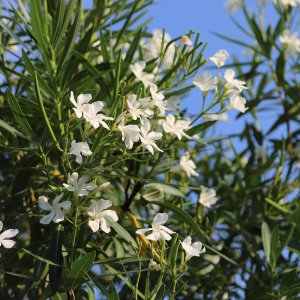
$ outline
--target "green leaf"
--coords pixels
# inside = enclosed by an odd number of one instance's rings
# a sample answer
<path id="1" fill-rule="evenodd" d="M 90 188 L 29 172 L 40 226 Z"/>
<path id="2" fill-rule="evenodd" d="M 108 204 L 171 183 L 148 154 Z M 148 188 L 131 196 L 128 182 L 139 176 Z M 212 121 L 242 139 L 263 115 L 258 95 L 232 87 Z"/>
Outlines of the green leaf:
<path id="1" fill-rule="evenodd" d="M 164 198 L 164 194 L 162 190 L 158 189 L 154 189 L 148 188 L 147 190 L 147 188 L 142 192 L 142 196 L 145 200 L 150 201 L 158 201 L 163 199 Z"/>
<path id="2" fill-rule="evenodd" d="M 69 1 L 69 3 L 68 7 L 65 6 L 65 2 L 64 0 L 60 0 L 56 3 L 58 3 L 57 7 L 57 11 L 55 13 L 56 18 L 55 19 L 56 23 L 54 27 L 55 27 L 54 34 L 52 39 L 52 43 L 54 47 L 54 49 L 57 49 L 66 33 L 67 28 L 70 23 L 71 18 L 73 14 L 75 5 L 76 5 L 76 1 L 74 0 Z"/>
<path id="3" fill-rule="evenodd" d="M 44 248 L 41 252 L 42 257 L 41 257 L 43 260 L 37 260 L 34 264 L 34 277 L 36 282 L 43 280 L 47 274 L 49 270 L 48 266 L 44 260 L 46 259 L 42 258 L 47 255 L 46 254 L 47 250 L 45 249 Z"/>
<path id="4" fill-rule="evenodd" d="M 178 234 L 174 234 L 176 235 L 173 235 L 172 242 L 169 252 L 167 260 L 168 264 L 169 265 L 175 267 L 176 270 L 176 262 L 178 254 L 179 247 L 180 245 L 180 241 L 178 239 Z"/>
<path id="5" fill-rule="evenodd" d="M 80 24 L 79 13 L 78 13 L 70 29 L 67 34 L 67 39 L 65 43 L 64 42 L 64 47 L 59 64 L 60 67 L 63 66 L 66 61 L 68 61 L 69 58 L 74 47 L 75 42 L 80 28 Z"/>
<path id="6" fill-rule="evenodd" d="M 51 238 L 47 255 L 47 258 L 59 266 L 55 266 L 51 265 L 49 267 L 49 278 L 51 290 L 54 294 L 56 292 L 59 287 L 61 283 L 61 278 L 63 259 L 62 250 L 62 246 L 64 237 L 64 233 L 61 228 L 61 226 L 58 227 L 58 228 L 53 234 Z"/>
<path id="7" fill-rule="evenodd" d="M 110 115 L 117 117 L 117 113 L 116 110 L 118 106 L 120 97 L 119 92 L 120 77 L 122 60 L 122 51 L 120 48 L 118 56 L 118 61 L 116 67 L 114 80 L 113 97 L 113 102 L 111 106 L 111 111 Z M 122 107 L 121 108 L 122 110 Z"/>
<path id="8" fill-rule="evenodd" d="M 288 213 L 289 212 L 288 209 L 287 209 L 274 201 L 269 198 L 264 199 L 267 201 L 265 202 L 267 202 L 280 211 L 284 213 Z"/>
<path id="9" fill-rule="evenodd" d="M 291 226 L 287 232 L 286 233 L 278 251 L 279 253 L 280 254 L 289 243 L 291 239 L 293 236 L 294 230 L 296 226 L 296 223 L 293 222 L 291 225 Z"/>
<path id="10" fill-rule="evenodd" d="M 204 131 L 208 128 L 215 124 L 217 122 L 215 121 L 207 121 L 209 122 L 205 122 L 197 125 L 188 130 L 187 130 L 186 134 L 190 136 L 192 136 L 196 134 L 198 134 Z"/>
<path id="11" fill-rule="evenodd" d="M 7 99 L 15 119 L 27 136 L 34 140 L 36 140 L 36 137 L 23 112 L 17 100 L 10 90 L 8 88 L 7 93 Z"/>
<path id="12" fill-rule="evenodd" d="M 117 291 L 112 281 L 111 283 L 110 281 L 109 290 L 108 300 L 120 300 L 119 296 L 118 295 Z"/>
<path id="13" fill-rule="evenodd" d="M 191 229 L 193 229 L 195 233 L 199 238 L 204 246 L 209 250 L 220 256 L 229 262 L 235 265 L 237 265 L 237 263 L 228 257 L 212 247 L 202 242 L 205 237 L 208 241 L 210 239 L 209 238 L 205 232 L 201 230 L 199 226 L 196 224 L 191 216 L 183 210 L 179 208 L 173 204 L 168 202 L 153 201 L 150 203 L 156 204 L 160 206 L 168 209 L 174 212 L 176 216 L 183 220 L 186 223 L 190 225 Z"/>
<path id="14" fill-rule="evenodd" d="M 41 76 L 37 70 L 34 66 L 29 58 L 23 49 L 22 50 L 22 59 L 26 67 L 27 72 L 28 71 L 32 78 L 32 81 L 34 81 L 35 76 L 35 72 L 37 73 L 38 81 L 43 89 L 45 91 L 53 98 L 57 97 L 56 96 L 55 92 L 49 86 Z"/>
<path id="15" fill-rule="evenodd" d="M 126 55 L 122 69 L 121 76 L 122 77 L 123 77 L 128 69 L 128 68 L 132 62 L 134 55 L 137 50 L 139 46 L 142 32 L 142 30 L 139 30 L 135 36 L 134 39 L 130 45 L 130 46 L 126 54 Z"/>
<path id="16" fill-rule="evenodd" d="M 114 237 L 113 236 L 114 245 L 115 243 L 116 253 L 116 257 L 119 258 L 124 257 L 125 253 L 124 254 L 124 249 L 122 245 L 119 240 Z"/>
<path id="17" fill-rule="evenodd" d="M 12 135 L 17 136 L 18 136 L 27 140 L 31 140 L 29 138 L 19 131 L 2 120 L 0 120 L 0 127 L 1 127 L 11 133 Z"/>
<path id="18" fill-rule="evenodd" d="M 57 140 L 52 128 L 46 112 L 45 109 L 42 98 L 41 97 L 38 81 L 37 74 L 35 71 L 35 88 L 36 96 L 38 100 L 42 114 L 44 118 L 45 123 L 48 130 L 57 149 L 62 152 L 63 152 Z"/>
<path id="19" fill-rule="evenodd" d="M 89 73 L 91 74 L 93 79 L 98 83 L 102 90 L 103 91 L 105 92 L 105 95 L 107 95 L 111 102 L 111 99 L 112 101 L 110 91 L 103 78 L 100 72 L 92 65 L 88 62 L 82 54 L 73 49 L 73 52 L 77 58 L 79 58 L 81 62 Z"/>
<path id="20" fill-rule="evenodd" d="M 285 77 L 285 62 L 284 51 L 282 51 L 277 59 L 276 64 L 276 70 L 277 82 L 279 86 L 284 86 L 285 84 L 284 75 Z"/>
<path id="21" fill-rule="evenodd" d="M 262 236 L 262 240 L 264 249 L 264 251 L 268 260 L 269 261 L 270 261 L 270 257 L 271 239 L 271 232 L 269 227 L 267 223 L 265 222 L 263 222 L 261 229 Z"/>
<path id="22" fill-rule="evenodd" d="M 160 191 L 164 193 L 183 198 L 186 196 L 182 193 L 176 188 L 165 184 L 157 183 L 150 183 L 144 186 L 145 189 L 152 189 Z"/>
<path id="23" fill-rule="evenodd" d="M 138 248 L 137 244 L 136 242 L 128 232 L 117 222 L 112 221 L 108 219 L 107 220 L 108 224 L 109 222 L 109 226 L 113 228 L 120 236 L 121 237 L 131 244 L 134 246 L 132 247 Z"/>
<path id="24" fill-rule="evenodd" d="M 48 264 L 52 266 L 60 266 L 60 265 L 46 258 L 45 258 L 33 253 L 30 251 L 24 248 L 22 250 L 26 253 L 32 256 L 37 259 L 37 260 Z"/>
<path id="25" fill-rule="evenodd" d="M 49 25 L 45 21 L 42 12 L 42 4 L 37 1 L 30 1 L 29 4 L 30 8 L 30 12 L 32 27 L 32 31 L 41 51 L 45 56 L 48 52 L 48 48 L 47 43 L 48 37 L 46 32 L 45 25 L 45 24 Z M 44 7 L 44 8 L 47 13 L 46 7 Z"/>
<path id="26" fill-rule="evenodd" d="M 71 268 L 67 276 L 68 278 L 68 283 L 71 288 L 72 288 L 76 285 L 81 281 L 82 281 L 87 272 L 89 271 L 93 264 L 96 256 L 96 251 L 93 251 L 88 253 L 72 264 Z"/>
<path id="27" fill-rule="evenodd" d="M 272 269 L 273 270 L 275 270 L 276 262 L 276 261 L 278 257 L 278 249 L 279 233 L 279 229 L 278 225 L 273 229 L 271 237 L 270 250 L 270 261 Z"/>

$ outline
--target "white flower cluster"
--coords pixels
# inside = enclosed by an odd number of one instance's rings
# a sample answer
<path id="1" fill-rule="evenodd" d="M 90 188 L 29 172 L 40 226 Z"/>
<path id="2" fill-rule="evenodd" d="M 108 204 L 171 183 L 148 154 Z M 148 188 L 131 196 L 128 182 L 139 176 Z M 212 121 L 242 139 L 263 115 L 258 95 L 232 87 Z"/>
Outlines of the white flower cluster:
<path id="1" fill-rule="evenodd" d="M 296 32 L 291 33 L 287 28 L 279 38 L 280 42 L 285 46 L 287 55 L 293 56 L 294 55 L 297 53 L 300 53 L 300 40 L 298 37 L 298 33 Z"/>
<path id="2" fill-rule="evenodd" d="M 152 224 L 151 228 L 141 229 L 137 230 L 135 234 L 143 235 L 147 232 L 151 231 L 151 233 L 144 237 L 148 240 L 156 241 L 160 239 L 165 240 L 163 241 L 168 241 L 172 239 L 171 235 L 176 233 L 163 225 L 168 221 L 168 214 L 164 213 L 157 213 L 154 218 Z M 188 237 L 184 239 L 181 243 L 182 247 L 186 253 L 185 262 L 189 261 L 193 256 L 199 257 L 201 254 L 206 252 L 206 250 L 203 246 L 201 242 L 196 242 L 192 243 L 192 239 L 188 235 Z M 158 265 L 151 263 L 150 267 L 156 270 L 158 269 Z"/>
<path id="3" fill-rule="evenodd" d="M 171 67 L 173 64 L 175 57 L 175 44 L 171 42 L 172 38 L 169 34 L 158 29 L 154 29 L 152 36 L 148 41 L 143 40 L 141 44 L 142 50 L 143 48 L 144 57 L 148 60 L 161 57 L 161 54 L 164 54 L 162 61 L 163 66 L 167 69 Z M 185 43 L 191 44 L 191 42 L 188 38 L 188 40 L 184 37 Z"/>
<path id="4" fill-rule="evenodd" d="M 244 4 L 244 0 L 227 0 L 225 3 L 225 7 L 230 11 L 228 12 L 233 13 L 239 10 Z"/>
<path id="5" fill-rule="evenodd" d="M 122 140 L 124 142 L 127 149 L 132 149 L 134 144 L 134 143 L 141 142 L 150 153 L 154 154 L 154 148 L 158 151 L 163 151 L 156 145 L 156 141 L 160 140 L 164 135 L 160 132 L 151 130 L 151 119 L 157 110 L 160 118 L 166 117 L 160 123 L 164 132 L 176 135 L 180 139 L 184 136 L 188 138 L 190 137 L 184 132 L 190 128 L 190 120 L 176 120 L 174 116 L 170 114 L 166 115 L 166 111 L 169 110 L 167 101 L 164 100 L 165 98 L 162 92 L 158 90 L 158 87 L 155 82 L 155 76 L 151 73 L 145 72 L 146 62 L 140 61 L 135 63 L 130 67 L 138 82 L 142 82 L 145 89 L 149 89 L 149 97 L 144 98 L 140 98 L 135 94 L 129 95 L 126 101 L 126 111 L 121 114 L 116 120 L 118 129 L 122 135 Z M 137 119 L 140 124 L 136 124 Z"/>
<path id="6" fill-rule="evenodd" d="M 224 74 L 224 78 L 226 82 L 223 84 L 225 92 L 224 91 L 225 96 L 229 96 L 230 105 L 225 110 L 236 109 L 244 114 L 247 109 L 246 104 L 246 99 L 239 94 L 245 89 L 247 89 L 246 82 L 235 78 L 235 72 L 231 69 L 227 69 Z M 196 75 L 192 83 L 202 91 L 204 96 L 211 90 L 217 91 L 219 78 L 217 77 L 213 77 L 210 72 L 205 72 L 201 75 Z M 229 57 L 229 54 L 226 50 L 222 49 L 208 59 L 213 62 L 219 68 L 224 66 L 226 61 Z M 216 121 L 218 120 L 223 121 L 228 121 L 228 116 L 225 111 L 224 111 L 219 114 L 207 114 L 203 116 L 205 118 L 209 120 Z"/>
<path id="7" fill-rule="evenodd" d="M 280 0 L 280 2 L 284 5 L 288 6 L 289 5 L 295 7 L 300 4 L 300 0 Z"/>
<path id="8" fill-rule="evenodd" d="M 107 221 L 108 219 L 114 222 L 118 222 L 118 217 L 115 211 L 111 210 L 107 210 L 107 208 L 112 206 L 112 202 L 104 199 L 100 199 L 100 200 L 90 205 L 87 210 L 87 214 L 91 219 L 88 224 L 94 233 L 100 229 L 106 233 L 110 233 L 110 227 Z M 40 209 L 50 212 L 48 214 L 41 218 L 40 223 L 47 225 L 52 221 L 55 223 L 59 223 L 64 220 L 64 216 L 68 211 L 71 207 L 71 201 L 64 201 L 60 202 L 64 195 L 64 193 L 62 193 L 55 197 L 51 205 L 48 200 L 44 195 L 39 197 L 38 201 Z M 96 184 L 90 181 L 90 177 L 85 175 L 80 177 L 77 172 L 73 172 L 72 174 L 68 174 L 68 178 L 69 184 L 64 183 L 63 185 L 68 191 L 74 193 L 75 197 L 80 197 L 87 196 L 89 192 L 94 190 L 98 188 L 99 191 L 106 187 L 111 183 L 107 182 L 99 186 Z"/>

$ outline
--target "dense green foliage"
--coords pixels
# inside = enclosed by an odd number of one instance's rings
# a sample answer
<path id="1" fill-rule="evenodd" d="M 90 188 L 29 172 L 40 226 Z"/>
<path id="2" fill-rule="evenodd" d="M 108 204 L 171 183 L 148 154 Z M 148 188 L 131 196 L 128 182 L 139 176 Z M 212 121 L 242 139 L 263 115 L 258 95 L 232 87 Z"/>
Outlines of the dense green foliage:
<path id="1" fill-rule="evenodd" d="M 299 8 L 276 2 L 261 5 L 256 13 L 243 6 L 244 26 L 237 23 L 243 33 L 241 40 L 219 34 L 222 38 L 245 48 L 248 52 L 247 58 L 235 59 L 224 67 L 234 69 L 240 80 L 246 81 L 248 88 L 241 93 L 247 100 L 245 113 L 237 116 L 241 125 L 236 134 L 219 137 L 214 132 L 220 122 L 206 117 L 214 111 L 221 114 L 232 108 L 228 104 L 229 86 L 218 76 L 215 90 L 202 93 L 202 111 L 192 113 L 175 104 L 193 89 L 192 79 L 212 64 L 206 55 L 206 43 L 200 40 L 200 34 L 191 32 L 172 40 L 163 30 L 157 57 L 150 56 L 148 48 L 153 36 L 147 29 L 146 10 L 153 0 L 94 0 L 92 8 L 86 9 L 79 0 L 40 1 L 20 0 L 2 3 L 0 23 L 0 166 L 0 217 L 5 229 L 18 229 L 20 233 L 13 238 L 16 243 L 11 249 L 0 247 L 0 299 L 256 299 L 298 299 L 300 292 L 299 274 L 300 228 L 299 175 L 300 153 L 299 138 L 300 94 L 299 71 L 300 48 L 291 54 L 291 46 L 280 40 L 286 30 L 297 31 Z M 133 126 L 139 125 L 139 118 L 130 117 L 128 99 L 134 93 L 139 100 L 156 96 L 163 91 L 167 108 L 177 119 L 188 123 L 182 138 L 167 131 L 164 124 L 166 115 L 159 106 L 151 107 L 151 130 L 158 135 L 152 150 L 141 138 L 130 147 L 122 139 L 121 118 Z M 80 94 L 91 94 L 92 102 L 104 102 L 103 114 L 112 119 L 103 119 L 98 128 L 78 116 L 70 99 L 72 91 L 77 99 Z M 118 216 L 118 222 L 107 220 L 112 232 L 92 230 L 90 206 L 101 198 L 112 201 L 112 209 Z M 150 226 L 157 212 L 169 214 L 167 226 L 175 232 L 170 240 L 149 241 L 144 235 L 135 234 L 137 229 Z M 62 222 L 40 223 L 45 214 L 39 201 L 44 194 L 50 202 L 62 193 L 63 201 L 71 203 Z M 98 187 L 83 196 L 72 192 L 65 186 L 73 172 L 89 176 L 90 181 Z M 181 243 L 188 236 L 203 243 L 207 252 L 188 261 Z M 156 92 L 136 79 L 132 66 L 139 61 L 146 61 L 144 72 L 155 75 Z M 70 153 L 72 140 L 88 142 L 91 151 L 79 165 Z M 204 186 L 217 190 L 218 201 L 209 208 L 197 200 L 205 193 Z M 194 162 L 198 176 L 188 174 L 181 164 L 186 152 Z M 277 18 L 270 24 L 263 14 L 269 9 L 275 9 Z M 265 117 L 266 111 L 274 111 L 268 127 L 258 125 Z M 158 270 L 153 270 L 152 260 L 159 264 Z M 193 41 L 192 47 L 185 41 L 189 39 Z"/>

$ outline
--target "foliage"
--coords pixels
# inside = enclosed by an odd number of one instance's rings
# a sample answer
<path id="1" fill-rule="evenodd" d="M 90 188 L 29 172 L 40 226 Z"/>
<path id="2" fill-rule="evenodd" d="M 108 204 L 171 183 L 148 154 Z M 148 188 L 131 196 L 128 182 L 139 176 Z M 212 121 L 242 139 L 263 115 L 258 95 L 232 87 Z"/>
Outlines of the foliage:
<path id="1" fill-rule="evenodd" d="M 278 1 L 273 4 L 261 4 L 257 13 L 244 4 L 242 10 L 248 29 L 233 19 L 245 35 L 245 42 L 218 34 L 224 39 L 245 47 L 250 52 L 246 61 L 235 58 L 231 66 L 239 76 L 228 69 L 224 72 L 225 80 L 219 75 L 214 77 L 203 70 L 219 56 L 205 58 L 206 44 L 200 40 L 200 34 L 191 31 L 173 40 L 165 31 L 148 32 L 145 15 L 152 0 L 94 1 L 91 8 L 83 7 L 83 1 L 19 1 L 2 3 L 0 25 L 1 81 L 0 85 L 1 217 L 5 228 L 18 229 L 14 247 L 6 250 L 3 233 L 0 237 L 0 298 L 7 299 L 171 299 L 296 299 L 300 294 L 299 275 L 299 171 L 299 93 L 299 49 L 291 53 L 291 47 L 284 39 L 285 29 L 293 30 L 299 16 L 296 8 Z M 238 121 L 248 118 L 237 133 L 224 137 L 213 135 L 221 119 L 233 108 L 239 110 Z M 196 85 L 202 92 L 202 110 L 191 113 L 178 104 Z M 257 125 L 266 110 L 276 112 L 269 129 Z M 264 12 L 271 8 L 275 9 L 278 19 L 264 25 Z M 146 223 L 149 233 L 140 230 Z M 188 235 L 194 243 L 189 245 Z"/>

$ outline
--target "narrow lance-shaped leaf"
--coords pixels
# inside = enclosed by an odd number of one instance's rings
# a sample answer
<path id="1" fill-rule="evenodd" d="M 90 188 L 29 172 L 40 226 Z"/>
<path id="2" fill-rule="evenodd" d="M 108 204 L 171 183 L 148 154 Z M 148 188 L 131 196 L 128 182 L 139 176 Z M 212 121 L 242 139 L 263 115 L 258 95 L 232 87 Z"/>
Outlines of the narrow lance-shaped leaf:
<path id="1" fill-rule="evenodd" d="M 35 134 L 23 112 L 17 100 L 10 90 L 8 88 L 7 95 L 7 99 L 14 116 L 15 119 L 27 136 L 31 138 L 32 140 L 36 140 L 36 138 Z"/>
<path id="2" fill-rule="evenodd" d="M 265 222 L 264 221 L 261 228 L 262 234 L 262 239 L 264 251 L 268 260 L 269 262 L 270 260 L 270 256 L 271 238 L 271 234 L 270 229 L 267 223 Z"/>
<path id="3" fill-rule="evenodd" d="M 38 100 L 42 114 L 48 130 L 56 147 L 59 151 L 63 152 L 63 151 L 60 146 L 53 131 L 53 130 L 44 107 L 43 101 L 41 97 L 39 86 L 38 83 L 37 74 L 35 71 L 35 88 L 36 96 Z"/>
<path id="4" fill-rule="evenodd" d="M 76 285 L 83 280 L 84 276 L 85 276 L 92 266 L 94 262 L 96 255 L 96 253 L 97 252 L 93 251 L 88 253 L 72 264 L 71 268 L 67 276 L 68 278 L 68 285 L 72 288 Z"/>

